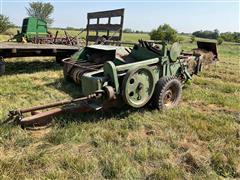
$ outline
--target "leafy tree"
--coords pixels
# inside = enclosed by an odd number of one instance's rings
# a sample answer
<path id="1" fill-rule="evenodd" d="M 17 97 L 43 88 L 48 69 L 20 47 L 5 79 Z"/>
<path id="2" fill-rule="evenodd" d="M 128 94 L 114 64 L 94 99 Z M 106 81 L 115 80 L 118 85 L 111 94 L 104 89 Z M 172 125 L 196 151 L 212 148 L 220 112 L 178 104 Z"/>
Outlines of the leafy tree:
<path id="1" fill-rule="evenodd" d="M 225 33 L 221 33 L 221 38 L 222 38 L 226 41 L 234 42 L 232 41 L 234 41 L 234 37 L 232 33 L 231 32 L 227 32 Z"/>
<path id="2" fill-rule="evenodd" d="M 13 25 L 10 21 L 9 18 L 1 14 L 0 15 L 0 34 L 6 32 L 9 28 L 13 27 Z"/>
<path id="3" fill-rule="evenodd" d="M 30 3 L 29 4 L 30 8 L 26 8 L 27 12 L 28 15 L 34 17 L 38 18 L 45 21 L 50 25 L 53 23 L 53 19 L 49 16 L 53 13 L 54 9 L 53 5 L 49 4 L 51 3 L 36 2 L 32 2 Z"/>
<path id="4" fill-rule="evenodd" d="M 219 37 L 218 36 L 217 43 L 218 41 L 218 45 L 221 45 L 223 42 L 223 38 Z"/>
<path id="5" fill-rule="evenodd" d="M 125 33 L 132 33 L 134 31 L 130 28 L 126 28 L 122 31 Z"/>
<path id="6" fill-rule="evenodd" d="M 213 31 L 197 31 L 192 33 L 193 36 L 204 38 L 214 39 L 218 40 L 218 38 L 221 38 L 220 41 L 222 40 L 224 41 L 235 42 L 240 43 L 240 33 L 238 32 L 227 32 L 219 34 L 221 33 L 216 29 Z"/>
<path id="7" fill-rule="evenodd" d="M 240 43 L 240 33 L 238 32 L 232 32 L 234 33 L 228 32 L 224 32 L 226 33 L 221 33 L 220 36 L 224 41 L 235 42 Z"/>
<path id="8" fill-rule="evenodd" d="M 234 41 L 238 43 L 240 43 L 240 33 L 239 32 L 235 32 L 233 33 L 234 39 Z"/>
<path id="9" fill-rule="evenodd" d="M 150 32 L 150 36 L 151 40 L 160 40 L 168 42 L 174 42 L 178 40 L 177 37 L 177 31 L 171 27 L 171 26 L 167 24 L 163 24 L 158 27 L 158 29 L 155 29 Z"/>
<path id="10" fill-rule="evenodd" d="M 210 30 L 201 31 L 203 30 L 194 32 L 191 34 L 194 36 L 203 38 L 216 39 L 219 37 L 219 30 L 215 29 L 214 31 L 208 31 Z"/>
<path id="11" fill-rule="evenodd" d="M 220 33 L 218 29 L 215 29 L 213 35 L 213 39 L 217 39 L 219 37 Z"/>
<path id="12" fill-rule="evenodd" d="M 184 37 L 178 36 L 176 40 L 180 43 L 184 41 Z"/>
<path id="13" fill-rule="evenodd" d="M 79 31 L 79 29 L 77 28 L 68 26 L 67 28 L 66 26 L 66 30 L 72 30 Z"/>

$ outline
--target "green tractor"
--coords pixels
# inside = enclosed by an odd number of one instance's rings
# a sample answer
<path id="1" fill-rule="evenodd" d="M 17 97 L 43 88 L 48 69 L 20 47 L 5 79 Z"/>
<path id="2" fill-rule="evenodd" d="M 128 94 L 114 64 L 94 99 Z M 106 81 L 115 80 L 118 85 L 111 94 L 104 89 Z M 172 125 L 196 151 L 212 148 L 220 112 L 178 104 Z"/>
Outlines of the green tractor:
<path id="1" fill-rule="evenodd" d="M 184 83 L 191 79 L 193 75 L 198 73 L 206 63 L 214 62 L 217 58 L 217 51 L 211 51 L 209 47 L 214 46 L 214 44 L 205 43 L 206 46 L 202 44 L 202 49 L 196 49 L 190 52 L 184 52 L 178 42 L 171 45 L 162 42 L 144 41 L 140 40 L 138 44 L 136 44 L 132 47 L 113 46 L 105 45 L 94 45 L 86 47 L 77 52 L 72 57 L 63 60 L 63 70 L 65 79 L 74 82 L 79 85 L 78 91 L 82 91 L 82 97 L 67 101 L 62 101 L 44 106 L 39 106 L 20 110 L 10 111 L 10 118 L 15 117 L 22 126 L 32 124 L 36 125 L 55 115 L 63 113 L 76 111 L 83 112 L 94 110 L 103 110 L 112 107 L 121 107 L 126 105 L 135 108 L 140 108 L 149 105 L 157 109 L 166 109 L 175 107 L 179 103 Z M 52 108 L 56 106 L 61 106 L 60 108 L 56 108 L 42 112 L 38 110 Z M 23 117 L 23 113 L 31 112 L 32 116 Z M 203 47 L 208 47 L 207 50 Z"/>
<path id="2" fill-rule="evenodd" d="M 19 32 L 11 39 L 15 39 L 18 42 L 31 42 L 37 37 L 46 37 L 50 36 L 50 33 L 48 32 L 47 23 L 44 21 L 34 17 L 28 17 L 24 19 L 23 20 L 21 32 L 17 31 Z"/>

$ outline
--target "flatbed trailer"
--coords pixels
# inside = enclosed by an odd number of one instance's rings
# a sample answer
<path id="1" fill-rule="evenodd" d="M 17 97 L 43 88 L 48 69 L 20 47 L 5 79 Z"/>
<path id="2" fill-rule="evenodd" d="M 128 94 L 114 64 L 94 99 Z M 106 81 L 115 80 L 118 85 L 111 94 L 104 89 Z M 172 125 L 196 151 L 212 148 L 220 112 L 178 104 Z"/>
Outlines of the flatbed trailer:
<path id="1" fill-rule="evenodd" d="M 80 49 L 80 47 L 67 45 L 46 44 L 40 44 L 26 43 L 6 42 L 0 42 L 0 57 L 4 58 L 23 57 L 45 56 L 52 56 L 56 57 L 57 62 L 62 61 L 60 60 L 69 57 L 73 54 Z"/>

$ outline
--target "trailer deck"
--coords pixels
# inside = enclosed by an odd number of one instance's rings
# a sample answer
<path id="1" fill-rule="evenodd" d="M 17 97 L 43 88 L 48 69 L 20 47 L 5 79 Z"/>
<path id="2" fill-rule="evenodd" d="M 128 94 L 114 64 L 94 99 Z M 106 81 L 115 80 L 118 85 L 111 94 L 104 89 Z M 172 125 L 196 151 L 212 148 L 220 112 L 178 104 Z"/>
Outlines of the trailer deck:
<path id="1" fill-rule="evenodd" d="M 27 43 L 7 42 L 1 42 L 0 45 L 0 57 L 7 58 L 18 57 L 22 57 L 41 56 L 55 56 L 57 60 L 60 59 L 62 59 L 70 56 L 74 53 L 80 49 L 80 47 L 66 45 L 46 44 L 39 44 Z"/>

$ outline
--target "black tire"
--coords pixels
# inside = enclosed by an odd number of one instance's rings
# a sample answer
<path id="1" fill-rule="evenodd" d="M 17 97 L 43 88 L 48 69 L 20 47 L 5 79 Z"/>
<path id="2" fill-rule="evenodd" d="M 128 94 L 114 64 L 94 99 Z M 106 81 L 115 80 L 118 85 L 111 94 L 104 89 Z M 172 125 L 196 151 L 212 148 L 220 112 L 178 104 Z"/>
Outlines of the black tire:
<path id="1" fill-rule="evenodd" d="M 182 89 L 182 85 L 180 81 L 175 77 L 163 77 L 161 78 L 160 78 L 155 87 L 155 89 L 154 93 L 152 97 L 152 104 L 153 108 L 158 109 L 169 109 L 174 107 L 177 106 L 181 98 Z"/>

